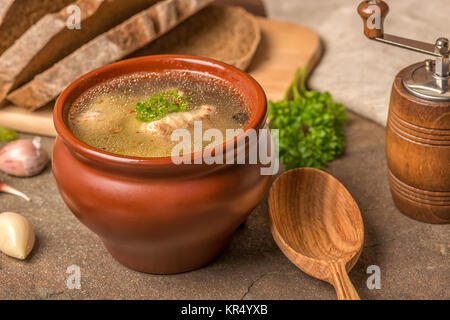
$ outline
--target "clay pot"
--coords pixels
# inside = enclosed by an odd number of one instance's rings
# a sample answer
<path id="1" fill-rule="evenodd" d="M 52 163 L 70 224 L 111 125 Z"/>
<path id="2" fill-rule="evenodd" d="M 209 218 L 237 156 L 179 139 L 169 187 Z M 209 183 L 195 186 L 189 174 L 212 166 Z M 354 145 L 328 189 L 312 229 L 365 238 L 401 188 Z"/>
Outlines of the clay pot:
<path id="1" fill-rule="evenodd" d="M 53 150 L 53 172 L 63 200 L 78 219 L 101 238 L 106 248 L 116 260 L 133 269 L 145 272 L 163 274 L 178 273 L 198 268 L 214 260 L 226 247 L 235 229 L 242 223 L 263 198 L 268 188 L 271 177 L 260 173 L 261 164 L 174 164 L 171 158 L 140 158 L 117 155 L 93 148 L 74 137 L 68 129 L 67 122 L 68 110 L 75 99 L 92 86 L 124 74 L 143 71 L 160 72 L 171 70 L 181 70 L 219 77 L 242 92 L 252 112 L 248 128 L 260 129 L 264 126 L 267 110 L 267 101 L 262 89 L 254 79 L 234 67 L 208 59 L 175 55 L 162 55 L 137 58 L 119 62 L 88 73 L 68 86 L 57 100 L 54 110 L 54 123 L 58 135 Z M 217 147 L 227 152 L 237 141 L 229 141 Z M 191 155 L 192 160 L 201 157 L 200 153 Z"/>

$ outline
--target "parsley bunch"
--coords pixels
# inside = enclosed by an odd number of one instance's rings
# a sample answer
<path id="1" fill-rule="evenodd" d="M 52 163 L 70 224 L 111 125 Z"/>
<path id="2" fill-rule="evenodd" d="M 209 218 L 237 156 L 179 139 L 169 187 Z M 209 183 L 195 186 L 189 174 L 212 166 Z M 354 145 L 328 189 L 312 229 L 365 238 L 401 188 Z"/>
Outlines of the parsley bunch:
<path id="1" fill-rule="evenodd" d="M 280 161 L 286 165 L 288 170 L 299 167 L 313 167 L 324 170 L 329 162 L 339 157 L 344 150 L 344 138 L 343 127 L 346 123 L 347 117 L 343 105 L 333 102 L 331 94 L 305 90 L 306 69 L 296 71 L 295 77 L 286 94 L 285 100 L 278 102 L 269 102 L 269 112 L 270 126 L 274 129 L 279 129 L 279 141 Z M 300 78 L 300 89 L 297 87 Z"/>
<path id="2" fill-rule="evenodd" d="M 188 108 L 190 100 L 188 96 L 179 94 L 178 90 L 168 90 L 150 97 L 151 98 L 144 102 L 138 102 L 135 107 L 136 115 L 137 119 L 143 122 L 149 122 L 160 119 L 170 113 L 176 112 L 180 112 L 184 111 Z"/>

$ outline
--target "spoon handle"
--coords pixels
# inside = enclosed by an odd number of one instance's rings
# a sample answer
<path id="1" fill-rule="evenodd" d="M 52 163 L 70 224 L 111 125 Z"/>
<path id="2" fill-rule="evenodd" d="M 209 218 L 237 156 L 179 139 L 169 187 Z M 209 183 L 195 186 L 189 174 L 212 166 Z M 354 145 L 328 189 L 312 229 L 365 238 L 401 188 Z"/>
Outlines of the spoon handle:
<path id="1" fill-rule="evenodd" d="M 348 276 L 346 268 L 345 263 L 341 262 L 334 262 L 329 264 L 332 277 L 332 284 L 336 291 L 339 300 L 361 300 L 356 290 L 350 280 Z"/>

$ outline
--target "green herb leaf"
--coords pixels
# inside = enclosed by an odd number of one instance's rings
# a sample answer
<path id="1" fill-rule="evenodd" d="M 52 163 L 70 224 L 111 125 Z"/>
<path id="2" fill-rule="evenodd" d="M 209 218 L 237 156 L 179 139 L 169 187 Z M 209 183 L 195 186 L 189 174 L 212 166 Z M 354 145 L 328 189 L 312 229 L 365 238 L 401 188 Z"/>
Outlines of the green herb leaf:
<path id="1" fill-rule="evenodd" d="M 343 105 L 333 101 L 332 97 L 328 92 L 324 93 L 306 90 L 305 82 L 306 74 L 306 67 L 302 70 L 297 70 L 294 80 L 288 89 L 285 100 L 277 102 L 269 102 L 269 116 L 271 128 L 279 129 L 279 141 L 280 161 L 286 165 L 288 170 L 298 167 L 315 167 L 323 170 L 327 167 L 327 163 L 339 157 L 344 150 L 344 138 L 343 127 L 346 123 L 347 117 Z"/>
<path id="2" fill-rule="evenodd" d="M 143 122 L 149 122 L 157 120 L 165 116 L 170 113 L 177 112 L 181 112 L 186 110 L 189 106 L 190 100 L 187 95 L 180 95 L 178 90 L 168 90 L 153 96 L 145 102 L 138 102 L 135 107 L 136 115 L 137 119 Z"/>
<path id="3" fill-rule="evenodd" d="M 17 135 L 15 131 L 1 127 L 0 128 L 0 141 L 7 142 L 13 140 L 17 138 Z"/>

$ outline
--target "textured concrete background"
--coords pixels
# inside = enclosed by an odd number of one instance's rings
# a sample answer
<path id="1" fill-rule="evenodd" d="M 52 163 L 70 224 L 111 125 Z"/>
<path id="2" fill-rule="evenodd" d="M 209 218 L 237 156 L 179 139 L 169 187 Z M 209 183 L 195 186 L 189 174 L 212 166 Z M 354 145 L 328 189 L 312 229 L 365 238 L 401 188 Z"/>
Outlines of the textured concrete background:
<path id="1" fill-rule="evenodd" d="M 275 19 L 287 20 L 305 25 L 317 32 L 321 36 L 326 50 L 322 60 L 314 72 L 309 82 L 310 86 L 318 90 L 329 91 L 349 109 L 384 126 L 386 121 L 391 87 L 395 75 L 402 69 L 409 65 L 425 60 L 429 56 L 368 40 L 363 34 L 363 23 L 356 11 L 357 6 L 363 0 L 264 0 L 268 16 Z M 387 33 L 433 43 L 439 37 L 450 37 L 450 22 L 448 17 L 450 12 L 450 0 L 397 0 L 387 1 L 391 9 L 385 21 L 385 29 Z"/>
<path id="2" fill-rule="evenodd" d="M 266 200 L 253 212 L 244 227 L 237 231 L 231 244 L 220 258 L 210 265 L 199 270 L 178 275 L 160 276 L 135 272 L 117 263 L 107 252 L 98 238 L 78 221 L 65 206 L 58 193 L 49 167 L 42 175 L 28 179 L 13 178 L 0 173 L 0 179 L 27 193 L 33 199 L 29 203 L 19 198 L 5 194 L 0 194 L 0 211 L 16 211 L 28 217 L 36 231 L 37 243 L 30 257 L 25 261 L 19 261 L 0 254 L 0 299 L 218 299 L 335 299 L 333 288 L 329 285 L 306 275 L 286 259 L 277 247 L 270 234 Z M 328 171 L 341 180 L 353 195 L 360 206 L 365 226 L 365 244 L 361 257 L 349 276 L 363 299 L 450 299 L 450 229 L 448 225 L 429 225 L 414 221 L 400 214 L 394 206 L 389 193 L 386 175 L 384 149 L 384 128 L 351 114 L 346 131 L 347 147 L 346 154 L 331 165 Z M 81 266 L 81 290 L 69 290 L 66 286 L 66 268 L 74 264 Z M 366 270 L 369 265 L 378 265 L 381 269 L 381 290 L 369 290 L 366 286 L 367 277 Z M 44 138 L 45 148 L 50 152 L 53 139 Z"/>
<path id="3" fill-rule="evenodd" d="M 59 195 L 49 166 L 43 174 L 29 179 L 12 178 L 0 172 L 0 179 L 27 193 L 32 199 L 31 203 L 7 194 L 0 194 L 0 211 L 16 211 L 28 217 L 35 229 L 37 240 L 34 250 L 26 261 L 19 261 L 0 254 L 0 299 L 335 299 L 333 288 L 329 285 L 306 275 L 285 258 L 272 239 L 269 228 L 266 200 L 253 212 L 244 226 L 237 231 L 230 245 L 219 259 L 202 269 L 178 275 L 158 276 L 135 272 L 117 263 L 106 251 L 97 237 L 80 223 L 65 206 Z M 384 153 L 384 128 L 351 113 L 346 130 L 347 153 L 331 165 L 328 171 L 341 180 L 359 203 L 365 226 L 365 244 L 361 257 L 349 275 L 362 299 L 450 299 L 450 227 L 442 225 L 427 225 L 410 219 L 397 212 L 390 196 L 386 175 L 386 163 Z M 344 0 L 265 0 L 270 16 L 298 21 L 312 27 L 322 24 L 323 19 L 342 4 Z M 66 268 L 74 264 L 81 266 L 81 290 L 69 290 L 66 286 Z M 366 270 L 369 265 L 378 265 L 381 269 L 381 290 L 369 290 L 366 286 L 367 277 Z M 53 139 L 44 138 L 44 146 L 50 153 Z"/>

